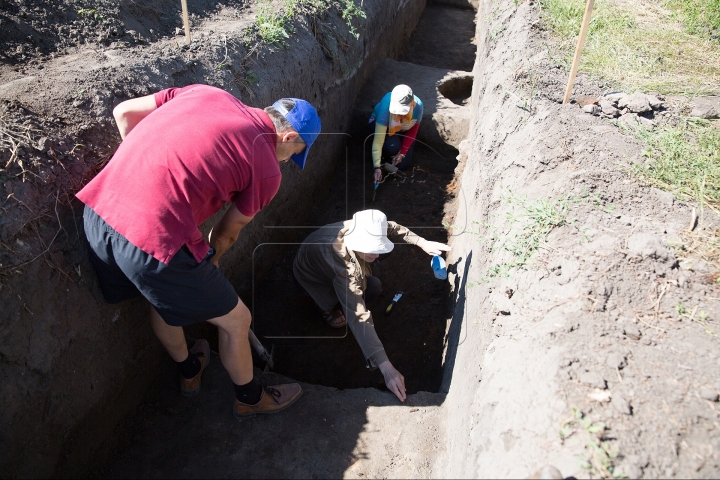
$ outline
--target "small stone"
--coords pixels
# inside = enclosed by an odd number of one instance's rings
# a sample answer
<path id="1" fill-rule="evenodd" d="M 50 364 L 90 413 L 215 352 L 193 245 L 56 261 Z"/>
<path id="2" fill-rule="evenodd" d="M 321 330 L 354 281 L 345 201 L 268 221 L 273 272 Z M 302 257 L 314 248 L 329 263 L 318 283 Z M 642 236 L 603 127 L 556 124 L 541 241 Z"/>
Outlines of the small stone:
<path id="1" fill-rule="evenodd" d="M 618 108 L 627 108 L 629 112 L 636 113 L 642 113 L 647 112 L 652 110 L 648 99 L 646 95 L 640 92 L 637 92 L 632 95 L 624 97 L 618 102 Z"/>
<path id="2" fill-rule="evenodd" d="M 618 121 L 623 124 L 627 127 L 631 129 L 638 129 L 641 125 L 640 118 L 636 113 L 622 113 Z M 624 112 L 628 109 L 623 109 Z"/>
<path id="3" fill-rule="evenodd" d="M 664 107 L 664 103 L 654 95 L 646 95 L 646 99 L 647 98 L 650 105 L 653 110 L 656 110 Z"/>
<path id="4" fill-rule="evenodd" d="M 720 118 L 720 95 L 715 97 L 698 97 L 693 101 L 694 107 L 689 116 L 707 119 L 713 119 Z"/>
<path id="5" fill-rule="evenodd" d="M 626 94 L 621 92 L 612 92 L 614 93 L 610 93 L 603 96 L 604 99 L 610 102 L 613 106 L 617 106 L 620 100 L 629 95 Z"/>
<path id="6" fill-rule="evenodd" d="M 582 110 L 586 113 L 588 113 L 596 116 L 599 115 L 602 110 L 598 105 L 593 104 L 589 104 L 582 107 Z"/>
<path id="7" fill-rule="evenodd" d="M 718 402 L 719 398 L 720 398 L 718 392 L 715 390 L 708 387 L 703 387 L 698 391 L 702 399 L 708 400 L 712 402 Z"/>
<path id="8" fill-rule="evenodd" d="M 655 127 L 655 122 L 647 118 L 640 116 L 638 116 L 641 125 L 647 129 L 651 129 Z"/>
<path id="9" fill-rule="evenodd" d="M 614 395 L 611 401 L 611 405 L 620 413 L 626 415 L 632 415 L 632 409 L 629 403 L 623 396 L 619 395 Z"/>
<path id="10" fill-rule="evenodd" d="M 595 372 L 584 372 L 579 375 L 579 380 L 580 382 L 602 390 L 607 388 L 606 382 L 599 373 Z"/>
<path id="11" fill-rule="evenodd" d="M 641 338 L 642 334 L 638 327 L 633 325 L 627 325 L 623 327 L 623 332 L 627 338 L 634 340 L 638 340 Z"/>
<path id="12" fill-rule="evenodd" d="M 600 99 L 599 106 L 601 107 L 602 113 L 611 117 L 615 117 L 619 115 L 618 109 L 613 106 L 612 102 L 605 99 Z"/>
<path id="13" fill-rule="evenodd" d="M 593 400 L 603 403 L 611 401 L 611 393 L 606 390 L 595 389 L 595 390 L 587 395 Z"/>
<path id="14" fill-rule="evenodd" d="M 613 369 L 622 369 L 627 365 L 627 361 L 625 356 L 618 352 L 611 352 L 608 356 L 607 362 L 607 366 Z"/>

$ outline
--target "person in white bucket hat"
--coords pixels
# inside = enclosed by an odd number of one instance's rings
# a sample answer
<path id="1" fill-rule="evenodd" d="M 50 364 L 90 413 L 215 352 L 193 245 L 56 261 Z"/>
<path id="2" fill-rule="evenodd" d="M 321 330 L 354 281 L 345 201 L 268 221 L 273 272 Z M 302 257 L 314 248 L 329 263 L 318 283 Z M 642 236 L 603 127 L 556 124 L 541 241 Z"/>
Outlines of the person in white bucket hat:
<path id="1" fill-rule="evenodd" d="M 294 260 L 293 271 L 296 282 L 315 302 L 320 309 L 323 320 L 330 326 L 335 328 L 348 326 L 358 342 L 370 368 L 379 368 L 389 389 L 403 402 L 406 396 L 404 378 L 392 365 L 376 333 L 371 313 L 365 304 L 380 295 L 382 288 L 380 280 L 372 274 L 371 264 L 382 254 L 391 252 L 395 245 L 388 237 L 417 245 L 430 255 L 438 255 L 451 249 L 448 245 L 424 239 L 403 226 L 388 220 L 385 214 L 378 210 L 364 210 L 354 214 L 351 220 L 326 225 L 308 236 L 301 246 Z"/>

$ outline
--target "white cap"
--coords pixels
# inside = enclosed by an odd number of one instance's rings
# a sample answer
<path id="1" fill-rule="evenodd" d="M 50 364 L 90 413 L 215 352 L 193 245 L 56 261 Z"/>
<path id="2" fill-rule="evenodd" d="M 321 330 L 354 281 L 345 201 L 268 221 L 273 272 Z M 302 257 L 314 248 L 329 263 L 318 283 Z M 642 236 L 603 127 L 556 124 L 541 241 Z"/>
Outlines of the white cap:
<path id="1" fill-rule="evenodd" d="M 354 213 L 352 221 L 353 223 L 348 233 L 345 234 L 344 239 L 345 246 L 351 250 L 364 253 L 375 254 L 387 253 L 393 250 L 394 245 L 387 237 L 387 218 L 385 214 L 378 210 L 371 209 Z"/>
<path id="2" fill-rule="evenodd" d="M 398 115 L 406 115 L 410 110 L 413 100 L 413 92 L 409 86 L 401 84 L 396 86 L 392 91 L 391 94 L 389 109 L 390 113 Z"/>

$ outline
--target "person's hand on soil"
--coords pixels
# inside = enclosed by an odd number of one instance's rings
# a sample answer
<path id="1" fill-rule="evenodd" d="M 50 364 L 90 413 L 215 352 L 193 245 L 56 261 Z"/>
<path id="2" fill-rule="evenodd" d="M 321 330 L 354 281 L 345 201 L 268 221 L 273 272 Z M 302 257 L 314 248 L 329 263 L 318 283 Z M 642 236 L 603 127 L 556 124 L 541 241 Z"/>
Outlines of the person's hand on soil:
<path id="1" fill-rule="evenodd" d="M 401 153 L 399 153 L 395 155 L 392 160 L 392 165 L 395 166 L 396 166 L 402 162 L 402 161 L 405 157 L 405 155 Z"/>
<path id="2" fill-rule="evenodd" d="M 437 242 L 429 241 L 422 239 L 416 244 L 421 248 L 430 255 L 441 255 L 445 251 L 451 251 L 451 246 Z"/>
<path id="3" fill-rule="evenodd" d="M 406 392 L 404 378 L 392 365 L 389 360 L 377 365 L 384 377 L 385 383 L 389 390 L 396 395 L 401 402 L 404 402 L 406 398 Z"/>
<path id="4" fill-rule="evenodd" d="M 382 173 L 380 168 L 375 168 L 374 173 L 374 183 L 380 183 L 382 179 Z"/>

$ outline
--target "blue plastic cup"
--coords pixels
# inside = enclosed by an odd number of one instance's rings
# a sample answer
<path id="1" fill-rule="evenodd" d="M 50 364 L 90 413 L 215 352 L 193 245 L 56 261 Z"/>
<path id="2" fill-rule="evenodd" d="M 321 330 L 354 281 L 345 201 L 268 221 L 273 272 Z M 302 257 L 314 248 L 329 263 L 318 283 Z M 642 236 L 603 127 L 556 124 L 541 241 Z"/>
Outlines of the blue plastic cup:
<path id="1" fill-rule="evenodd" d="M 432 257 L 431 265 L 434 274 L 437 279 L 443 280 L 447 280 L 447 272 L 445 260 L 440 256 L 436 255 Z"/>

